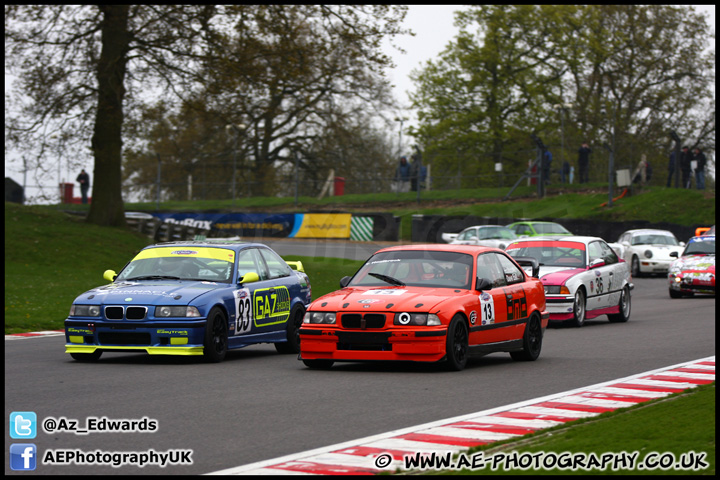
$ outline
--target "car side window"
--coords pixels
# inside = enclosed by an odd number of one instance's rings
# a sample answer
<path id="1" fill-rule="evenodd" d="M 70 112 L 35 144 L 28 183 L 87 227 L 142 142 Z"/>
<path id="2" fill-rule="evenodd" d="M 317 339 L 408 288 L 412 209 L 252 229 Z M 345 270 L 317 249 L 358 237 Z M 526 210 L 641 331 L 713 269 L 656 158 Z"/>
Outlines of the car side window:
<path id="1" fill-rule="evenodd" d="M 503 255 L 498 254 L 497 257 L 504 274 L 504 277 L 507 284 L 510 285 L 517 283 L 523 282 L 525 278 L 523 271 L 519 268 L 508 258 Z"/>
<path id="2" fill-rule="evenodd" d="M 487 253 L 478 256 L 477 265 L 477 277 L 489 280 L 493 288 L 507 285 L 507 284 L 504 272 L 495 253 Z"/>
<path id="3" fill-rule="evenodd" d="M 477 238 L 477 230 L 475 229 L 470 229 L 472 230 L 468 230 L 466 235 L 466 239 L 473 239 Z"/>
<path id="4" fill-rule="evenodd" d="M 261 280 L 265 280 L 269 277 L 267 271 L 265 268 L 257 248 L 250 248 L 242 250 L 237 257 L 238 279 L 246 274 L 252 272 L 257 273 Z"/>
<path id="5" fill-rule="evenodd" d="M 285 277 L 292 275 L 292 271 L 285 261 L 274 252 L 266 249 L 258 249 L 267 266 L 270 279 Z"/>
<path id="6" fill-rule="evenodd" d="M 619 262 L 618 258 L 616 254 L 609 245 L 604 242 L 596 242 L 600 244 L 602 258 L 604 259 L 606 264 L 614 264 Z"/>
<path id="7" fill-rule="evenodd" d="M 594 241 L 589 244 L 588 248 L 588 252 L 589 262 L 593 262 L 594 260 L 603 258 L 603 254 L 602 249 L 599 241 Z"/>

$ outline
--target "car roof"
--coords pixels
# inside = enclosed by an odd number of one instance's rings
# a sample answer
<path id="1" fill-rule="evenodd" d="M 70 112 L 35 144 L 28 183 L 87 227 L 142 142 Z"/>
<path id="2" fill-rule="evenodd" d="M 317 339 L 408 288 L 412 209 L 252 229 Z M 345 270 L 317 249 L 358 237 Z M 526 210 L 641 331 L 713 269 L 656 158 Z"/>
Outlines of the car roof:
<path id="1" fill-rule="evenodd" d="M 409 245 L 401 245 L 383 248 L 375 252 L 404 251 L 432 251 L 449 252 L 464 253 L 472 255 L 487 251 L 496 251 L 503 252 L 503 250 L 498 248 L 470 245 L 435 244 L 413 244 Z"/>
<path id="2" fill-rule="evenodd" d="M 466 230 L 472 228 L 484 228 L 488 227 L 499 228 L 507 228 L 506 226 L 502 225 L 494 225 L 496 224 L 488 225 L 484 224 L 482 225 L 475 225 L 466 227 L 462 230 Z"/>
<path id="3" fill-rule="evenodd" d="M 588 243 L 592 241 L 600 240 L 605 241 L 602 238 L 593 236 L 581 236 L 577 235 L 567 236 L 554 236 L 547 235 L 543 236 L 538 236 L 521 238 L 514 240 L 511 244 L 519 243 L 536 242 L 540 241 L 545 242 L 577 242 Z"/>
<path id="4" fill-rule="evenodd" d="M 258 243 L 249 242 L 245 242 L 237 240 L 208 239 L 206 240 L 182 241 L 175 241 L 163 242 L 147 246 L 146 248 L 167 247 L 171 246 L 184 247 L 199 247 L 222 248 L 231 249 L 237 251 L 249 247 L 258 247 L 271 248 L 266 245 Z"/>
<path id="5" fill-rule="evenodd" d="M 535 224 L 554 224 L 561 225 L 561 224 L 557 222 L 547 221 L 523 220 L 515 222 L 514 222 L 509 225 L 526 223 Z"/>
<path id="6" fill-rule="evenodd" d="M 647 234 L 651 233 L 658 234 L 666 234 L 670 235 L 674 237 L 675 236 L 672 232 L 668 230 L 656 229 L 632 229 L 634 230 L 629 230 L 625 232 L 625 234 L 629 233 L 633 235 L 640 234 Z"/>

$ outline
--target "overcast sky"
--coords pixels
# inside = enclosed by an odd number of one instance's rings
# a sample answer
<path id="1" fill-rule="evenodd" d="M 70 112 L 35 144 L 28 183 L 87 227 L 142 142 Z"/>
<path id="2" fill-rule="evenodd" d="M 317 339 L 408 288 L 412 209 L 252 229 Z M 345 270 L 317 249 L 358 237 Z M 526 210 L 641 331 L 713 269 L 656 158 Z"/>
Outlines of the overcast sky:
<path id="1" fill-rule="evenodd" d="M 393 41 L 405 50 L 406 54 L 401 54 L 386 43 L 386 53 L 392 56 L 396 67 L 389 72 L 389 78 L 394 85 L 395 95 L 404 107 L 409 104 L 407 92 L 413 90 L 414 86 L 409 77 L 412 70 L 419 68 L 428 60 L 436 57 L 455 36 L 457 29 L 454 25 L 454 12 L 463 8 L 463 5 L 410 5 L 403 25 L 415 32 L 415 36 L 404 36 Z M 5 157 L 5 176 L 13 178 L 18 184 L 23 185 L 22 165 Z M 715 5 L 695 5 L 697 10 L 706 14 L 712 31 L 715 32 Z M 62 162 L 60 180 L 75 183 L 75 179 L 80 168 L 70 171 L 66 167 L 66 162 Z M 57 175 L 53 175 L 42 182 L 48 186 L 53 186 L 59 184 Z M 88 159 L 85 165 L 80 166 L 92 175 L 93 169 L 92 160 Z M 411 111 L 405 114 L 409 122 L 413 122 L 415 118 Z M 35 183 L 29 172 L 27 182 L 29 187 Z M 32 195 L 38 191 L 28 188 L 27 197 Z M 74 188 L 77 197 L 79 195 L 78 188 Z M 56 168 L 50 171 L 57 172 Z"/>
<path id="2" fill-rule="evenodd" d="M 457 29 L 454 25 L 454 12 L 464 9 L 464 5 L 410 5 L 403 25 L 415 32 L 415 36 L 404 36 L 394 41 L 407 52 L 403 55 L 388 45 L 385 50 L 394 60 L 396 67 L 390 73 L 389 77 L 395 86 L 395 95 L 405 107 L 409 104 L 407 92 L 415 89 L 409 77 L 412 71 L 424 65 L 427 60 L 435 58 L 456 35 Z M 712 30 L 715 31 L 715 5 L 693 5 L 697 11 L 706 14 Z"/>

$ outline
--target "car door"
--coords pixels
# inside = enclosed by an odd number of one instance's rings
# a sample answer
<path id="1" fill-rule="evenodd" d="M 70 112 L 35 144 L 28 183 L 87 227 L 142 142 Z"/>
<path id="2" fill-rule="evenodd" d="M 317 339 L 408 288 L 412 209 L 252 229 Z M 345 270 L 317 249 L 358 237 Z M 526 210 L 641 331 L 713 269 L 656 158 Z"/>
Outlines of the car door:
<path id="1" fill-rule="evenodd" d="M 605 268 L 609 269 L 609 280 L 606 287 L 608 293 L 607 306 L 615 306 L 619 304 L 622 289 L 624 284 L 624 280 L 629 277 L 629 265 L 624 262 L 620 262 L 619 258 L 613 249 L 605 241 L 600 241 L 600 246 L 605 263 Z"/>
<path id="2" fill-rule="evenodd" d="M 592 275 L 590 285 L 590 291 L 588 293 L 586 306 L 588 311 L 605 308 L 611 305 L 611 295 L 616 268 L 616 264 L 606 262 L 612 259 L 608 257 L 607 251 L 603 247 L 604 242 L 600 240 L 592 241 L 588 245 L 588 259 Z M 604 246 L 611 250 L 609 246 Z"/>
<path id="3" fill-rule="evenodd" d="M 284 260 L 276 252 L 262 247 L 259 252 L 267 268 L 269 285 L 262 294 L 256 293 L 258 313 L 256 320 L 259 325 L 268 326 L 275 330 L 284 330 L 286 322 L 290 314 L 292 303 L 292 299 L 300 296 L 300 285 L 297 277 Z M 260 309 L 260 297 L 264 297 L 262 303 L 262 313 Z"/>
<path id="4" fill-rule="evenodd" d="M 471 345 L 492 343 L 506 341 L 511 337 L 512 333 L 508 331 L 508 292 L 505 291 L 507 286 L 505 275 L 495 252 L 489 252 L 478 255 L 476 274 L 477 280 L 486 279 L 490 283 L 489 287 L 477 292 L 478 306 L 478 314 L 475 321 L 471 312 L 470 319 L 471 325 L 469 341 Z"/>
<path id="5" fill-rule="evenodd" d="M 270 329 L 264 326 L 266 295 L 267 290 L 273 286 L 273 282 L 269 278 L 268 270 L 257 248 L 247 248 L 240 251 L 237 256 L 236 262 L 238 273 L 238 283 L 243 277 L 248 278 L 254 273 L 259 278 L 255 281 L 248 281 L 238 284 L 238 288 L 234 291 L 235 309 L 235 314 L 231 315 L 229 333 L 232 336 L 246 335 L 266 332 Z"/>

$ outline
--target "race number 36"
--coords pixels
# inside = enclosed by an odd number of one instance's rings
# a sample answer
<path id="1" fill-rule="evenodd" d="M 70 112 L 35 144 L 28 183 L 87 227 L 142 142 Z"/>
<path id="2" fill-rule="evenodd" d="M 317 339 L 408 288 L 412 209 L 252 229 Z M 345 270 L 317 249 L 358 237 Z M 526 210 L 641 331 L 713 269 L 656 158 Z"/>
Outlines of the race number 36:
<path id="1" fill-rule="evenodd" d="M 252 303 L 249 289 L 245 288 L 234 292 L 236 309 L 236 328 L 235 330 L 236 334 L 240 334 L 248 332 L 250 329 L 252 321 Z"/>

